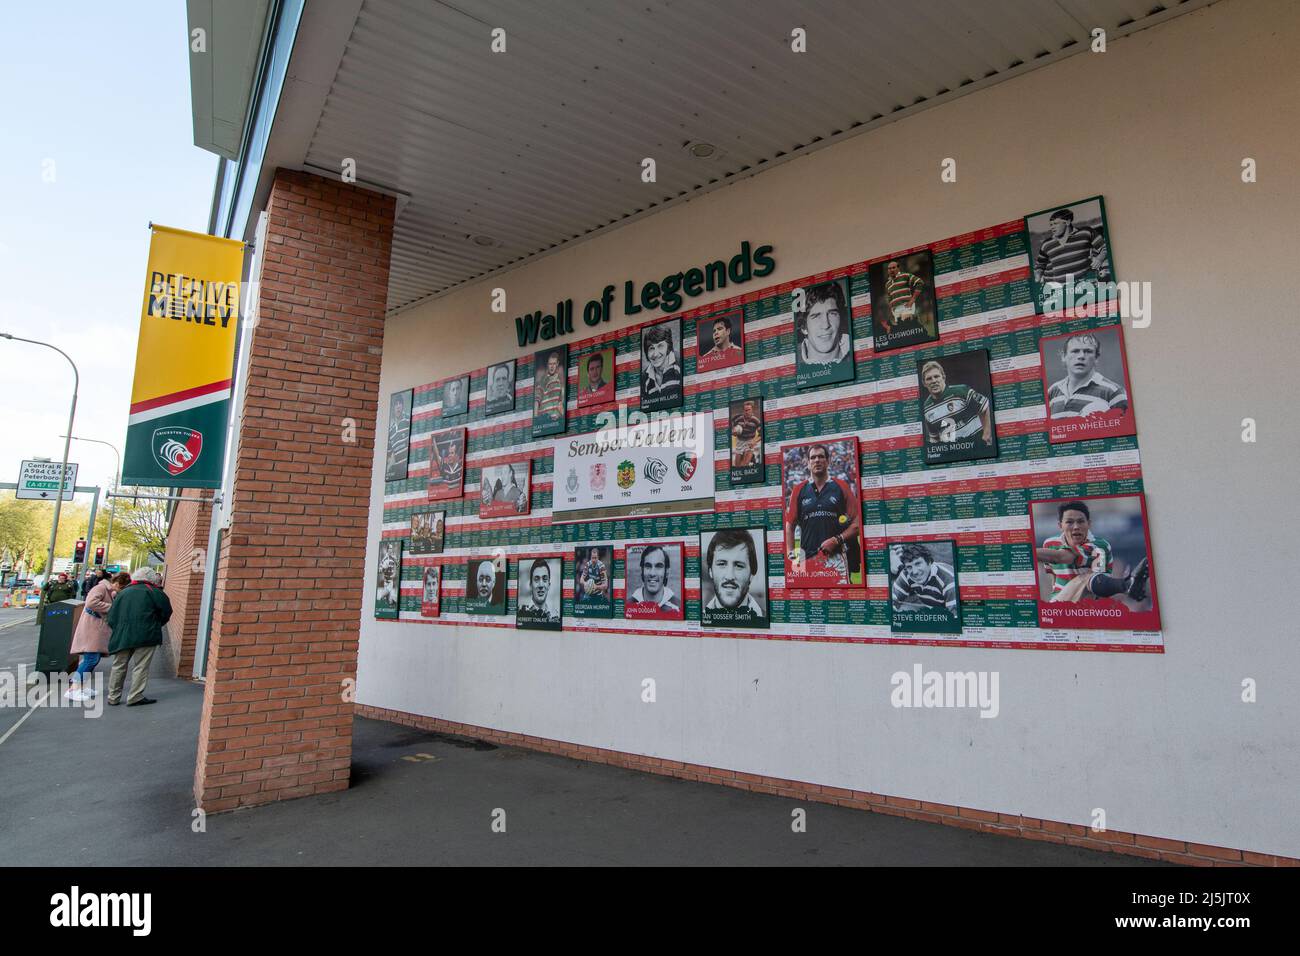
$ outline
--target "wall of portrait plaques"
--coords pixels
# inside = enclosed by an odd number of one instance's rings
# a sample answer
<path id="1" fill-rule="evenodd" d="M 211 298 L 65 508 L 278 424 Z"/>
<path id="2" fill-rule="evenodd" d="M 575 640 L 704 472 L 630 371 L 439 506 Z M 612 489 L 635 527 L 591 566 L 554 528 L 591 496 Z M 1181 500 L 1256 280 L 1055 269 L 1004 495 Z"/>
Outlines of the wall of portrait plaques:
<path id="1" fill-rule="evenodd" d="M 964 234 L 585 338 L 539 342 L 535 353 L 395 393 L 389 408 L 409 410 L 409 421 L 391 420 L 384 496 L 383 543 L 376 585 L 376 617 L 404 622 L 662 636 L 1161 652 L 1163 645 L 1134 410 L 1103 200 L 1095 196 Z M 629 410 L 652 412 L 661 445 L 607 448 L 586 440 L 626 421 Z"/>

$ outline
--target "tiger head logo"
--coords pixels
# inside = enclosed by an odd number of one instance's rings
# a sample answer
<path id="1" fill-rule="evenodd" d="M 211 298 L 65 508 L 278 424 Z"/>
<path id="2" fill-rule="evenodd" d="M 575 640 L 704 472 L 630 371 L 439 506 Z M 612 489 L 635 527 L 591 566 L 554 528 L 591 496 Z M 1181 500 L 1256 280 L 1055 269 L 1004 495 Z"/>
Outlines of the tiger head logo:
<path id="1" fill-rule="evenodd" d="M 160 466 L 171 476 L 179 475 L 194 465 L 200 456 L 203 440 L 202 433 L 187 427 L 167 427 L 154 430 L 152 445 L 155 458 Z"/>

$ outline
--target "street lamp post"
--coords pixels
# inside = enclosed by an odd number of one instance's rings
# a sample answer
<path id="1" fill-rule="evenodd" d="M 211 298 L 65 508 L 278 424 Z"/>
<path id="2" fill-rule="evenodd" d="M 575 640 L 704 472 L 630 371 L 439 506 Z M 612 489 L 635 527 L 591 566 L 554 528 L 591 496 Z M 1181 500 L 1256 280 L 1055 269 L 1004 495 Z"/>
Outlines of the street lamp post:
<path id="1" fill-rule="evenodd" d="M 79 387 L 79 373 L 75 364 L 65 352 L 50 343 L 25 338 L 7 333 L 0 333 L 0 338 L 48 347 L 62 355 L 70 364 L 74 372 L 74 389 L 72 397 L 59 482 L 55 500 L 55 509 L 45 570 L 45 585 L 49 584 L 52 571 L 57 532 L 67 474 L 67 468 Z M 38 606 L 38 619 L 43 619 L 43 613 L 49 588 L 42 586 Z"/>
<path id="2" fill-rule="evenodd" d="M 85 438 L 78 436 L 70 436 L 74 440 L 105 445 L 114 451 L 117 464 L 114 492 L 120 490 L 121 480 L 121 473 L 120 454 L 114 445 L 102 440 Z M 110 515 L 105 548 L 104 566 L 107 566 L 111 561 L 111 543 L 115 512 L 116 497 L 112 497 L 110 503 Z"/>

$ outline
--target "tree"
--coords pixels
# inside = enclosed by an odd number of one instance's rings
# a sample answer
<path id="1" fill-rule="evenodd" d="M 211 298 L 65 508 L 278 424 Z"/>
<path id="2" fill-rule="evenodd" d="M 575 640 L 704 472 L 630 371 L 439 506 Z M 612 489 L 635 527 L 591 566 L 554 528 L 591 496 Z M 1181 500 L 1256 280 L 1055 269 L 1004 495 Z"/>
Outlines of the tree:
<path id="1" fill-rule="evenodd" d="M 159 562 L 165 560 L 166 542 L 168 527 L 166 501 L 120 498 L 117 502 L 114 530 L 114 552 L 120 555 L 119 547 L 131 549 L 134 565 L 151 556 Z M 144 495 L 164 495 L 169 493 L 170 489 L 139 488 L 135 490 Z"/>
<path id="2" fill-rule="evenodd" d="M 48 546 L 49 516 L 42 522 L 39 510 L 43 503 L 16 499 L 13 492 L 7 492 L 0 499 L 0 556 L 16 568 L 31 569 L 38 552 L 42 567 L 44 562 L 43 545 Z"/>

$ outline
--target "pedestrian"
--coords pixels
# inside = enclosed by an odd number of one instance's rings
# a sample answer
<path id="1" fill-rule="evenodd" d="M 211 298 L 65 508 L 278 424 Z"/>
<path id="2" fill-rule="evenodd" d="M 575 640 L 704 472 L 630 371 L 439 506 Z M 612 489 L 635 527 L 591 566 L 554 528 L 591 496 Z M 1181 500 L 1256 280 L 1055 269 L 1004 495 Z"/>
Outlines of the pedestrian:
<path id="1" fill-rule="evenodd" d="M 51 577 L 45 583 L 43 587 L 45 594 L 45 605 L 77 597 L 77 586 L 75 582 L 70 580 L 67 572 L 60 572 L 56 578 Z M 37 619 L 38 625 L 44 623 L 44 606 L 42 606 Z"/>
<path id="2" fill-rule="evenodd" d="M 147 705 L 157 702 L 145 696 L 151 662 L 157 647 L 162 643 L 162 626 L 168 622 L 172 613 L 170 600 L 161 588 L 162 576 L 150 567 L 140 567 L 131 574 L 131 583 L 123 589 L 113 601 L 108 618 L 111 634 L 109 650 L 114 656 L 109 683 L 107 703 L 114 706 L 121 703 L 123 687 L 129 664 L 131 671 L 131 686 L 127 706 Z"/>
<path id="3" fill-rule="evenodd" d="M 94 671 L 102 656 L 108 653 L 111 631 L 107 618 L 117 593 L 130 584 L 130 575 L 120 573 L 110 578 L 105 573 L 89 591 L 72 641 L 71 652 L 80 654 L 79 665 L 71 680 L 71 685 L 65 695 L 69 700 L 84 701 L 94 696 L 95 691 L 86 687 L 88 675 Z"/>
<path id="4" fill-rule="evenodd" d="M 46 582 L 45 587 L 47 593 L 46 602 L 52 603 L 73 598 L 77 595 L 77 585 L 70 580 L 67 572 L 60 572 L 56 578 L 52 578 Z"/>
<path id="5" fill-rule="evenodd" d="M 94 569 L 87 572 L 81 585 L 80 592 L 80 596 L 85 600 L 88 596 L 89 592 L 108 575 L 100 569 Z"/>

